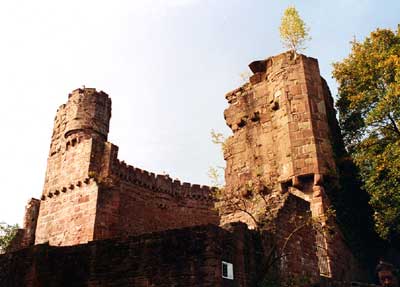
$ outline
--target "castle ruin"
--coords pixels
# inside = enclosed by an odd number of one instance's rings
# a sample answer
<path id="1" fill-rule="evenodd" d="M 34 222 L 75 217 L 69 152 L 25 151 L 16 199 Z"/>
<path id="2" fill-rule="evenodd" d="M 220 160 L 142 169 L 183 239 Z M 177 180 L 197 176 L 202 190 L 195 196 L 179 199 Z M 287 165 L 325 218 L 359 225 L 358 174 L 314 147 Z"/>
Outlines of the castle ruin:
<path id="1" fill-rule="evenodd" d="M 333 280 L 352 280 L 360 274 L 359 267 L 342 237 L 339 228 L 333 223 L 336 233 L 329 237 L 315 231 L 311 225 L 305 225 L 298 229 L 294 218 L 314 219 L 322 226 L 328 225 L 330 202 L 325 188 L 337 181 L 336 167 L 332 144 L 334 138 L 339 137 L 333 101 L 326 83 L 320 75 L 317 60 L 300 54 L 294 60 L 291 53 L 285 53 L 249 64 L 253 74 L 247 83 L 226 95 L 229 105 L 224 114 L 227 124 L 232 130 L 233 134 L 224 145 L 224 157 L 227 164 L 225 174 L 226 186 L 217 197 L 214 188 L 172 180 L 169 176 L 156 174 L 128 165 L 118 158 L 118 147 L 107 141 L 111 111 L 111 100 L 106 93 L 87 88 L 74 90 L 69 96 L 66 104 L 61 105 L 56 114 L 42 196 L 40 200 L 32 199 L 27 206 L 23 229 L 18 234 L 12 247 L 14 257 L 0 256 L 0 261 L 5 267 L 0 282 L 10 282 L 13 268 L 24 264 L 30 266 L 20 279 L 24 286 L 59 286 L 64 273 L 51 277 L 47 263 L 39 260 L 44 253 L 60 267 L 66 266 L 74 273 L 76 286 L 251 286 L 260 278 L 262 257 L 267 256 L 268 246 L 286 250 L 275 268 L 282 274 L 308 277 L 311 282 L 319 282 L 321 278 Z M 56 260 L 52 255 L 81 258 L 85 270 L 81 275 L 67 258 Z M 221 261 L 234 263 L 233 278 L 225 278 L 220 265 Z M 254 231 L 267 214 L 268 220 L 263 235 Z M 53 280 L 53 285 L 41 285 L 44 280 Z M 122 273 L 116 272 L 123 267 L 127 269 Z M 164 275 L 157 274 L 156 269 L 162 270 Z"/>

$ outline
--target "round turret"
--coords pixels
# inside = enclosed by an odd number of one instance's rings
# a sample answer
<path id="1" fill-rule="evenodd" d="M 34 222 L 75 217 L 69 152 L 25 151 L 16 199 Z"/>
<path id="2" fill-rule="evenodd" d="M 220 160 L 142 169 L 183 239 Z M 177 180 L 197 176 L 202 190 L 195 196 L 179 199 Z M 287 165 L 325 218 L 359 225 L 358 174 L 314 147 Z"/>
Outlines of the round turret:
<path id="1" fill-rule="evenodd" d="M 64 132 L 64 137 L 67 138 L 71 136 L 84 137 L 84 138 L 91 137 L 98 138 L 106 141 L 109 130 L 109 122 L 111 115 L 111 100 L 106 93 L 101 91 L 99 92 L 92 88 L 86 88 L 82 89 L 76 89 L 69 95 L 69 99 L 66 105 L 65 122 L 66 124 Z"/>

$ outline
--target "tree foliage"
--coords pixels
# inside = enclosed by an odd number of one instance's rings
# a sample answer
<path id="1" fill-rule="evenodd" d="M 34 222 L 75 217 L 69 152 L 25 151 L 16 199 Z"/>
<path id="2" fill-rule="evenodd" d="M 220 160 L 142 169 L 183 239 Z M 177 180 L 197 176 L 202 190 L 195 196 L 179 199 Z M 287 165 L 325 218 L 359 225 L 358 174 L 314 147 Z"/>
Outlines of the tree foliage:
<path id="1" fill-rule="evenodd" d="M 15 236 L 19 227 L 18 224 L 13 225 L 9 225 L 3 222 L 0 222 L 0 254 L 5 253 L 6 250 L 9 245 Z"/>
<path id="2" fill-rule="evenodd" d="M 304 45 L 306 41 L 310 39 L 309 33 L 309 29 L 304 22 L 300 17 L 297 10 L 293 6 L 289 6 L 284 12 L 284 14 L 281 20 L 281 24 L 279 29 L 282 42 L 285 47 L 296 53 L 297 51 L 305 48 Z"/>
<path id="3" fill-rule="evenodd" d="M 400 31 L 395 32 L 385 29 L 378 29 L 370 34 L 363 42 L 353 41 L 351 54 L 341 62 L 335 63 L 333 74 L 339 84 L 337 107 L 339 112 L 339 120 L 347 149 L 352 154 L 359 169 L 364 183 L 364 187 L 370 195 L 370 203 L 374 210 L 375 228 L 382 238 L 394 240 L 400 238 L 400 133 L 399 129 L 400 119 Z"/>

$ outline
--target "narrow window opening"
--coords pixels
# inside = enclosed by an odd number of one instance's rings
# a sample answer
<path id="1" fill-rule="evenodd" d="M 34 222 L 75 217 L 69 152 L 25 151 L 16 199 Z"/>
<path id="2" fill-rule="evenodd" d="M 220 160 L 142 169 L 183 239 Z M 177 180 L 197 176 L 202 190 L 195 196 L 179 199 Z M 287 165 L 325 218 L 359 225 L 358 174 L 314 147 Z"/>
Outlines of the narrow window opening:
<path id="1" fill-rule="evenodd" d="M 330 264 L 328 254 L 328 248 L 326 239 L 324 235 L 317 231 L 316 236 L 316 241 L 318 264 L 321 276 L 330 278 L 331 276 Z"/>
<path id="2" fill-rule="evenodd" d="M 233 272 L 233 265 L 234 264 L 223 261 L 222 262 L 222 278 L 223 278 L 227 279 L 232 280 L 234 279 Z"/>

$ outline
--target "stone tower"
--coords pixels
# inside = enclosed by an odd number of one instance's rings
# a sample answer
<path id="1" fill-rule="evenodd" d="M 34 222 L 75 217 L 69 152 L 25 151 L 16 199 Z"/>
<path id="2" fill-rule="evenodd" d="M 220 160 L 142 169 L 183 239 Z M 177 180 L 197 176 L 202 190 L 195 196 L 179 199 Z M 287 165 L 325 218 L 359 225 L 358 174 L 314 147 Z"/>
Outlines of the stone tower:
<path id="1" fill-rule="evenodd" d="M 86 243 L 90 241 L 121 236 L 127 236 L 211 223 L 217 224 L 219 219 L 214 207 L 211 187 L 179 182 L 166 175 L 158 175 L 129 165 L 118 159 L 118 147 L 107 141 L 111 111 L 111 101 L 107 94 L 90 88 L 74 90 L 69 96 L 67 103 L 61 106 L 57 111 L 51 143 L 42 198 L 27 213 L 37 215 L 37 209 L 40 204 L 37 224 L 31 224 L 24 229 L 30 230 L 23 240 L 37 244 L 48 242 L 52 245 L 62 246 Z"/>
<path id="2" fill-rule="evenodd" d="M 292 53 L 284 53 L 264 60 L 252 62 L 249 66 L 253 74 L 247 83 L 226 95 L 229 105 L 224 114 L 228 126 L 232 129 L 233 135 L 228 138 L 224 146 L 224 156 L 227 164 L 225 173 L 226 187 L 224 191 L 224 197 L 227 203 L 222 214 L 222 223 L 242 221 L 254 227 L 261 216 L 267 215 L 284 240 L 293 229 L 287 221 L 296 216 L 304 218 L 310 213 L 314 218 L 324 218 L 330 205 L 323 186 L 336 179 L 336 167 L 331 142 L 332 136 L 327 114 L 335 115 L 329 90 L 325 82 L 320 75 L 317 60 L 300 54 L 294 59 Z M 297 238 L 305 246 L 308 239 L 310 245 L 320 246 L 322 251 L 315 250 L 318 257 L 320 274 L 330 277 L 332 270 L 332 258 L 327 255 L 331 248 L 326 240 L 317 236 L 311 230 Z M 309 258 L 297 258 L 299 266 L 308 260 L 312 264 L 314 255 L 310 251 Z M 262 200 L 254 200 L 256 194 L 261 195 Z"/>
<path id="3" fill-rule="evenodd" d="M 328 216 L 330 204 L 326 190 L 333 195 L 338 182 L 333 145 L 337 152 L 340 138 L 331 95 L 325 81 L 320 76 L 317 60 L 299 54 L 295 59 L 291 53 L 284 53 L 264 60 L 251 63 L 250 68 L 254 74 L 245 85 L 225 95 L 230 105 L 225 111 L 225 120 L 234 133 L 224 145 L 226 187 L 219 194 L 215 188 L 182 182 L 167 175 L 158 175 L 127 164 L 118 159 L 118 147 L 107 141 L 112 102 L 106 93 L 87 88 L 74 90 L 69 96 L 68 101 L 58 109 L 53 130 L 43 192 L 40 200 L 31 199 L 26 209 L 23 229 L 19 230 L 11 247 L 12 251 L 38 244 L 42 246 L 19 251 L 15 256 L 0 256 L 0 266 L 7 264 L 6 273 L 0 271 L 0 282 L 15 282 L 19 286 L 53 282 L 55 286 L 68 282 L 85 285 L 107 286 L 124 282 L 138 286 L 198 286 L 197 282 L 210 286 L 254 286 L 269 273 L 280 274 L 282 279 L 308 279 L 312 282 L 325 282 L 327 287 L 334 280 L 348 281 L 364 277 L 357 261 L 346 244 L 338 227 Z M 247 229 L 260 227 L 259 233 Z M 59 249 L 53 246 L 77 246 Z M 237 224 L 238 220 L 248 224 Z"/>
<path id="4" fill-rule="evenodd" d="M 90 171 L 96 172 L 99 164 L 98 160 L 99 150 L 92 148 L 97 144 L 106 142 L 109 130 L 109 123 L 111 115 L 111 99 L 103 92 L 98 92 L 94 89 L 75 89 L 69 96 L 68 102 L 60 106 L 56 115 L 50 149 L 43 193 L 43 197 L 54 191 L 58 191 L 72 182 L 85 179 L 88 175 Z"/>
<path id="5" fill-rule="evenodd" d="M 232 129 L 233 135 L 226 141 L 224 154 L 227 164 L 225 176 L 227 193 L 239 190 L 245 196 L 247 191 L 244 187 L 250 180 L 258 183 L 260 189 L 270 187 L 282 189 L 293 187 L 302 192 L 302 197 L 310 200 L 313 196 L 313 190 L 322 184 L 323 177 L 334 177 L 336 169 L 331 144 L 331 136 L 327 118 L 327 112 L 334 113 L 333 109 L 327 111 L 330 94 L 319 73 L 318 60 L 301 55 L 294 60 L 289 52 L 265 60 L 253 62 L 249 65 L 254 75 L 250 77 L 250 82 L 226 95 L 229 105 L 225 112 L 226 123 Z"/>
<path id="6" fill-rule="evenodd" d="M 92 180 L 94 174 L 100 173 L 102 166 L 103 154 L 106 147 L 107 137 L 109 129 L 109 122 L 111 115 L 111 101 L 107 94 L 86 88 L 74 90 L 69 96 L 68 102 L 60 106 L 57 112 L 51 142 L 44 185 L 37 226 L 35 243 L 49 242 L 54 245 L 67 245 L 87 242 L 93 239 L 95 221 L 98 185 Z M 75 193 L 66 192 L 75 189 Z"/>

